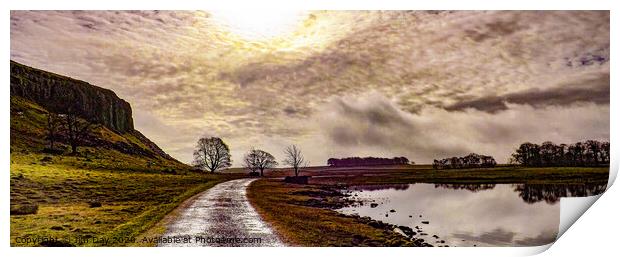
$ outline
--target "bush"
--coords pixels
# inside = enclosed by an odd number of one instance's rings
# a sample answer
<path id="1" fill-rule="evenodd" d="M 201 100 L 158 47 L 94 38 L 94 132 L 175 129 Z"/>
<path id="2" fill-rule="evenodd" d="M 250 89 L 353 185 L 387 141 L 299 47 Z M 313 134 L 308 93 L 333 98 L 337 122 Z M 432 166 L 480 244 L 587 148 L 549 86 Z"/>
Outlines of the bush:
<path id="1" fill-rule="evenodd" d="M 93 208 L 102 207 L 102 203 L 98 201 L 93 201 L 95 202 L 90 202 L 89 205 L 90 208 Z"/>
<path id="2" fill-rule="evenodd" d="M 24 204 L 22 205 L 15 205 L 10 207 L 10 215 L 21 215 L 36 214 L 38 210 L 38 205 L 34 204 Z"/>

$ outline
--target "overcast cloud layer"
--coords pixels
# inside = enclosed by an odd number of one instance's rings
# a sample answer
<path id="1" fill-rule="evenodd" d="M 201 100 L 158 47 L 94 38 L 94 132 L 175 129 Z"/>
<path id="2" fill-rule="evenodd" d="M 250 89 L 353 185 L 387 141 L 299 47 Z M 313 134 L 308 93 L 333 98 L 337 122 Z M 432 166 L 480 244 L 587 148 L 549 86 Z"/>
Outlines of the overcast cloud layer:
<path id="1" fill-rule="evenodd" d="M 173 156 L 188 163 L 197 138 L 204 135 L 220 136 L 232 147 L 234 166 L 241 165 L 241 155 L 252 146 L 270 151 L 282 160 L 282 147 L 292 143 L 299 144 L 312 164 L 324 164 L 328 157 L 363 156 L 405 156 L 419 163 L 430 163 L 432 159 L 474 152 L 493 155 L 500 162 L 505 162 L 518 144 L 527 141 L 539 143 L 546 140 L 568 143 L 586 139 L 609 140 L 609 11 L 405 12 L 344 12 L 320 11 L 304 13 L 293 31 L 268 40 L 247 40 L 232 33 L 208 12 L 163 11 L 159 12 L 77 11 L 11 11 L 11 59 L 35 67 L 62 74 L 113 90 L 132 105 L 137 128 Z"/>

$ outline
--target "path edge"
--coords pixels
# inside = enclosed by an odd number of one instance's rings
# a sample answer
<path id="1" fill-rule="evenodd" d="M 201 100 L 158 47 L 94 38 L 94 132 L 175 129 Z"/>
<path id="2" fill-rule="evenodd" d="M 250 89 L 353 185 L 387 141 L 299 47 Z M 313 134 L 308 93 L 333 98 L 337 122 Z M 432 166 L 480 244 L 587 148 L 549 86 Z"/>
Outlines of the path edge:
<path id="1" fill-rule="evenodd" d="M 264 218 L 265 216 L 262 209 L 259 208 L 253 203 L 252 198 L 249 197 L 250 189 L 255 182 L 262 180 L 267 178 L 260 178 L 255 180 L 254 180 L 250 183 L 248 185 L 246 189 L 246 197 L 250 205 L 258 214 L 262 222 L 268 226 L 269 228 L 273 233 L 280 241 L 284 246 L 285 247 L 296 246 L 298 245 L 293 244 L 289 239 L 285 237 L 268 221 Z"/>

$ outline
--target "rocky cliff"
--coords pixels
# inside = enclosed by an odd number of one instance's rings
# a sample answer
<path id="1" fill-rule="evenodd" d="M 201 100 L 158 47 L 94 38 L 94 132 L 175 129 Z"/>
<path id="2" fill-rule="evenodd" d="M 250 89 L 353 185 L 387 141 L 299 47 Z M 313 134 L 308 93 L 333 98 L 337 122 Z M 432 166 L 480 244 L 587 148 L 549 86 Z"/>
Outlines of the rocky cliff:
<path id="1" fill-rule="evenodd" d="M 84 119 L 95 123 L 99 123 L 117 132 L 121 133 L 130 132 L 134 130 L 130 104 L 117 96 L 113 91 L 92 85 L 86 82 L 33 68 L 11 61 L 10 66 L 11 71 L 10 76 L 10 90 L 11 96 L 18 96 L 32 101 L 40 105 L 53 112 L 60 113 L 65 113 L 70 110 L 74 112 Z"/>

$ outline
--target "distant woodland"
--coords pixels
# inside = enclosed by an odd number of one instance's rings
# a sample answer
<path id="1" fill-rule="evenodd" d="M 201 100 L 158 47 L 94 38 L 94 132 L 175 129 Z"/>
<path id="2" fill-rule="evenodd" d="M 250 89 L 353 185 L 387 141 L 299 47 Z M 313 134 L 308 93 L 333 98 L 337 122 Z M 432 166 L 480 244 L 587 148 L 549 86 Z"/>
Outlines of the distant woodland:
<path id="1" fill-rule="evenodd" d="M 362 166 L 367 166 L 388 165 L 392 165 L 413 164 L 405 157 L 384 158 L 374 157 L 349 157 L 345 158 L 331 158 L 327 160 L 327 165 L 334 167 L 341 167 Z"/>
<path id="2" fill-rule="evenodd" d="M 512 156 L 511 163 L 524 166 L 537 167 L 570 166 L 586 167 L 603 166 L 609 166 L 610 160 L 610 142 L 601 142 L 594 140 L 588 140 L 584 142 L 578 142 L 570 145 L 564 144 L 555 144 L 549 141 L 544 142 L 540 145 L 527 142 L 520 145 Z"/>
<path id="3" fill-rule="evenodd" d="M 433 169 L 448 169 L 471 168 L 491 168 L 496 166 L 497 164 L 494 158 L 491 156 L 482 155 L 474 153 L 461 157 L 452 157 L 439 160 L 434 160 L 433 165 Z"/>
<path id="4" fill-rule="evenodd" d="M 544 142 L 540 145 L 528 142 L 521 144 L 512 155 L 509 163 L 527 167 L 590 167 L 609 166 L 610 160 L 610 143 L 593 140 L 588 140 L 583 142 L 579 142 L 572 144 L 555 144 L 549 141 Z M 493 157 L 473 153 L 462 157 L 451 157 L 439 160 L 434 160 L 433 165 L 433 169 L 450 169 L 473 168 L 488 168 L 495 167 L 497 164 Z"/>

